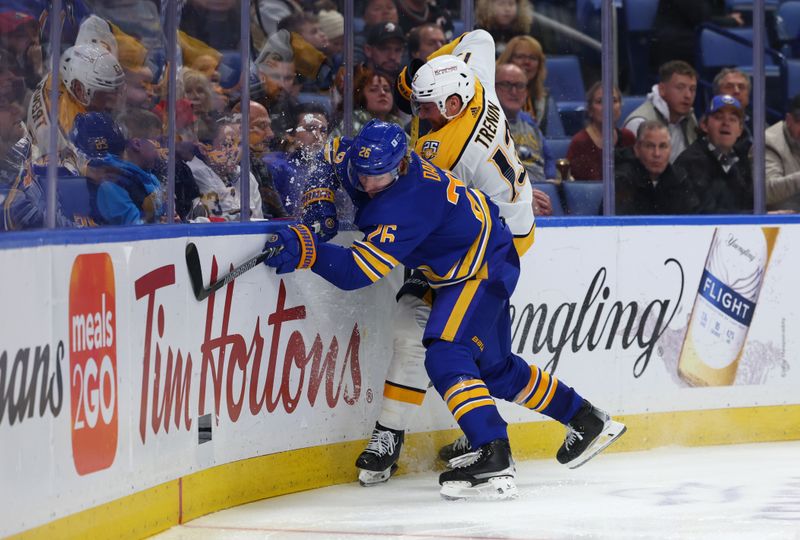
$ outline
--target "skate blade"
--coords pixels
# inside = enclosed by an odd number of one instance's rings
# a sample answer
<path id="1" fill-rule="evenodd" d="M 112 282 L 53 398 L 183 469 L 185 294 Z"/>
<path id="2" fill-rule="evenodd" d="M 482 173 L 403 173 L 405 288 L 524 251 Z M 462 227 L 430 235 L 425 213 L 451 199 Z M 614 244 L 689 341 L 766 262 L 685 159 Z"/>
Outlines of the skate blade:
<path id="1" fill-rule="evenodd" d="M 590 460 L 614 442 L 625 433 L 627 429 L 625 424 L 611 420 L 605 424 L 603 431 L 598 436 L 587 448 L 584 452 L 573 460 L 564 464 L 571 469 L 575 469 L 581 466 Z"/>
<path id="2" fill-rule="evenodd" d="M 441 487 L 440 493 L 443 499 L 448 500 L 500 500 L 513 499 L 518 497 L 518 491 L 513 476 L 500 476 L 491 478 L 486 482 L 473 486 L 468 482 L 445 482 Z"/>
<path id="3" fill-rule="evenodd" d="M 381 471 L 372 471 L 361 469 L 359 471 L 359 475 L 358 479 L 361 486 L 365 487 L 369 487 L 381 484 L 387 482 L 392 475 L 397 471 L 398 465 L 395 463 L 388 469 Z"/>

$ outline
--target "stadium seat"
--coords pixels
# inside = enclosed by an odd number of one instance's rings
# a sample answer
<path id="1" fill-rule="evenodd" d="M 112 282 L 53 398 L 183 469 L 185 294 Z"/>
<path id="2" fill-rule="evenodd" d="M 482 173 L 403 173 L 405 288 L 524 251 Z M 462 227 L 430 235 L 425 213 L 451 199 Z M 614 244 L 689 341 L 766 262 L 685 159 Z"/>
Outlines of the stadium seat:
<path id="1" fill-rule="evenodd" d="M 556 184 L 548 182 L 537 182 L 532 184 L 533 188 L 541 191 L 545 193 L 550 197 L 552 208 L 552 216 L 563 216 L 564 212 L 562 199 L 558 190 L 558 186 Z"/>
<path id="2" fill-rule="evenodd" d="M 621 113 L 620 118 L 617 123 L 617 127 L 621 128 L 628 116 L 646 100 L 647 96 L 645 95 L 622 96 Z"/>
<path id="3" fill-rule="evenodd" d="M 453 29 L 453 39 L 459 37 L 465 30 L 465 25 L 463 20 L 459 19 L 452 19 Z"/>
<path id="4" fill-rule="evenodd" d="M 546 59 L 547 75 L 545 81 L 545 85 L 556 102 L 566 136 L 575 135 L 584 125 L 585 101 L 585 89 L 578 57 L 574 55 L 564 55 L 562 56 L 551 56 Z M 548 137 L 555 135 L 547 133 Z"/>
<path id="5" fill-rule="evenodd" d="M 697 65 L 703 78 L 710 79 L 722 68 L 735 66 L 745 71 L 751 70 L 753 57 L 752 44 L 753 32 L 752 28 L 726 29 L 704 26 L 700 32 L 698 43 L 699 48 Z M 778 76 L 778 65 L 775 60 L 778 51 L 767 49 L 764 62 L 767 77 Z"/>
<path id="6" fill-rule="evenodd" d="M 781 114 L 785 111 L 789 101 L 796 95 L 800 93 L 800 59 L 787 59 L 782 67 L 782 74 L 784 82 L 784 97 L 785 105 L 780 112 Z"/>
<path id="7" fill-rule="evenodd" d="M 87 222 L 91 213 L 90 196 L 86 178 L 77 176 L 59 176 L 57 189 L 58 193 L 58 199 L 64 216 L 76 222 L 83 223 Z"/>
<path id="8" fill-rule="evenodd" d="M 603 183 L 595 180 L 578 180 L 562 182 L 561 186 L 564 197 L 565 208 L 567 215 L 580 215 L 584 216 L 593 215 L 599 215 L 603 197 Z"/>
<path id="9" fill-rule="evenodd" d="M 655 81 L 655 74 L 650 66 L 650 44 L 652 37 L 652 32 L 658 7 L 659 0 L 626 0 L 623 4 L 622 18 L 624 26 L 624 31 L 621 36 L 625 47 L 631 73 L 630 80 L 630 91 L 641 94 L 648 92 Z"/>
<path id="10" fill-rule="evenodd" d="M 546 111 L 547 123 L 543 132 L 544 136 L 550 138 L 562 138 L 566 136 L 566 131 L 557 107 L 557 105 L 551 109 Z"/>
<path id="11" fill-rule="evenodd" d="M 565 158 L 567 153 L 568 148 L 571 142 L 571 138 L 546 138 L 545 142 L 552 155 L 554 160 Z"/>
<path id="12" fill-rule="evenodd" d="M 789 0 L 780 4 L 776 13 L 777 25 L 777 40 L 786 48 L 782 49 L 787 56 L 797 56 L 800 52 L 800 1 L 795 1 Z"/>

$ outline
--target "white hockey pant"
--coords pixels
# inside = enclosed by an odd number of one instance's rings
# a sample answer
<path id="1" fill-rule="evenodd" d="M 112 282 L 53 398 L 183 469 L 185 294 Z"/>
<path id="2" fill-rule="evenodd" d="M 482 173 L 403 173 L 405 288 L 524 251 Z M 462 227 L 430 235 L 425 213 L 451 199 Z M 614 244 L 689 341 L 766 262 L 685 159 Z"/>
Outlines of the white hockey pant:
<path id="1" fill-rule="evenodd" d="M 423 332 L 430 316 L 431 308 L 422 300 L 408 293 L 401 297 L 397 304 L 393 319 L 393 354 L 388 370 L 384 391 L 384 396 L 379 423 L 391 429 L 403 430 L 407 428 L 411 417 L 422 404 L 429 382 L 424 363 L 425 359 L 425 349 L 422 343 Z"/>

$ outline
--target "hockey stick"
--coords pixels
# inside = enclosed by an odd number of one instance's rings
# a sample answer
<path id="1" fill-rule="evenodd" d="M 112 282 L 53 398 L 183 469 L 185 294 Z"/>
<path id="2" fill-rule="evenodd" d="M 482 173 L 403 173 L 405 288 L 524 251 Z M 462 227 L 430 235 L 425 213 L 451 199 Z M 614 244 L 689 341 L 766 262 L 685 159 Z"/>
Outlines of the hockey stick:
<path id="1" fill-rule="evenodd" d="M 205 299 L 212 293 L 223 287 L 241 275 L 260 264 L 266 259 L 278 253 L 282 250 L 282 246 L 271 248 L 264 251 L 246 261 L 232 269 L 229 273 L 212 283 L 205 289 L 203 285 L 202 269 L 196 245 L 190 241 L 186 246 L 185 255 L 189 276 L 193 292 L 197 300 L 201 301 Z"/>

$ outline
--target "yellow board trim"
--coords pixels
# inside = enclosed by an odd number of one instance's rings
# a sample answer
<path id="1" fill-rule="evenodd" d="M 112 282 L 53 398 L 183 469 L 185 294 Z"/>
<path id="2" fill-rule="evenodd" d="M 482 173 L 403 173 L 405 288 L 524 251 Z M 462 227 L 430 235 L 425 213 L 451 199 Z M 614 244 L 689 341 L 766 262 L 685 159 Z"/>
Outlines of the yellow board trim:
<path id="1" fill-rule="evenodd" d="M 363 449 L 366 439 L 291 451 L 247 459 L 201 471 L 63 518 L 10 537 L 16 539 L 142 538 L 213 512 L 262 499 L 331 485 L 356 482 L 356 469 L 341 463 L 352 463 Z M 800 440 L 800 405 L 778 406 L 639 414 L 614 417 L 627 425 L 629 431 L 606 452 L 615 452 L 645 450 L 667 445 L 695 446 Z M 564 436 L 564 426 L 552 420 L 508 425 L 511 443 L 515 459 L 552 459 Z M 459 434 L 455 429 L 430 432 L 407 434 L 399 474 L 439 470 L 443 465 L 436 460 L 438 448 L 451 442 Z M 434 497 L 438 489 L 436 477 L 431 475 L 431 492 Z"/>

